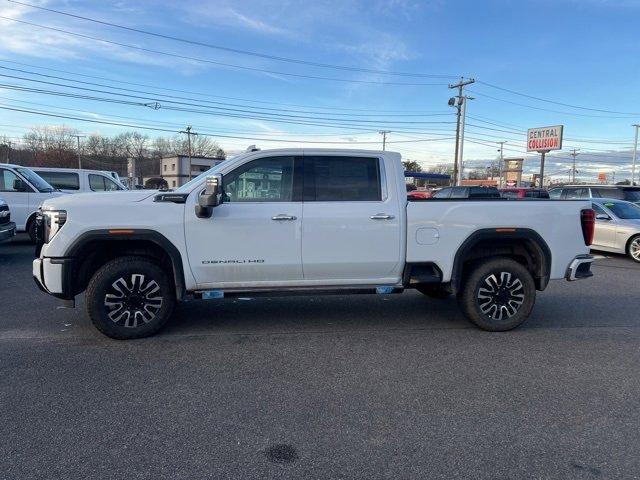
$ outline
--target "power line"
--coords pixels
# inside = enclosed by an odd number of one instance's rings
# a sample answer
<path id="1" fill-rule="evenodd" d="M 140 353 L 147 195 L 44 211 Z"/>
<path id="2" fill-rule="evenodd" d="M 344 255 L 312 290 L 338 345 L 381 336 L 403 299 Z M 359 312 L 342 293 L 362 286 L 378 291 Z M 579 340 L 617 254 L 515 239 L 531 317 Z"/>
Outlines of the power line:
<path id="1" fill-rule="evenodd" d="M 520 103 L 496 97 L 483 93 L 478 92 L 474 90 L 472 93 L 476 95 L 494 100 L 514 105 L 541 111 L 556 113 L 573 116 L 596 118 L 617 118 L 622 119 L 629 118 L 629 116 L 622 116 L 600 115 L 582 114 L 574 112 L 570 112 L 554 110 Z"/>
<path id="2" fill-rule="evenodd" d="M 360 117 L 363 116 L 367 117 L 374 116 L 410 117 L 450 116 L 451 112 L 445 112 L 418 114 L 391 114 L 383 115 L 371 113 L 342 113 L 288 109 L 261 107 L 256 107 L 249 105 L 231 103 L 225 102 L 204 100 L 190 97 L 177 96 L 168 94 L 160 93 L 161 96 L 172 99 L 196 101 L 217 105 L 256 109 L 263 113 L 271 113 L 266 111 L 316 114 L 340 115 L 344 116 L 349 115 Z M 0 66 L 0 69 L 31 75 L 81 84 L 101 87 L 135 93 L 141 93 L 147 95 L 159 95 L 154 92 L 149 92 L 104 84 L 45 74 L 31 71 Z M 18 76 L 0 74 L 0 76 L 42 83 L 36 80 Z M 69 88 L 81 88 L 78 87 L 52 83 L 54 85 L 61 86 L 65 86 Z"/>
<path id="3" fill-rule="evenodd" d="M 399 113 L 403 114 L 410 113 L 416 114 L 445 113 L 437 111 L 426 111 L 402 109 L 403 110 L 386 110 L 364 109 L 310 105 L 269 101 L 217 95 L 201 92 L 163 87 L 111 78 L 74 72 L 67 70 L 58 69 L 9 60 L 4 59 L 0 59 L 0 63 L 8 63 L 33 68 L 65 74 L 123 84 L 173 92 L 195 95 L 205 97 L 254 103 L 295 107 L 353 112 L 362 111 L 372 113 L 382 113 L 386 114 Z"/>
<path id="4" fill-rule="evenodd" d="M 479 80 L 478 83 L 495 89 L 507 92 L 512 94 L 521 96 L 539 101 L 562 106 L 583 110 L 604 113 L 609 113 L 627 115 L 640 115 L 640 113 L 636 112 L 625 112 L 591 108 L 587 107 L 564 103 L 556 101 L 550 100 L 535 96 L 519 92 L 513 90 L 498 86 Z"/>
<path id="5" fill-rule="evenodd" d="M 100 124 L 125 127 L 129 128 L 163 132 L 168 133 L 180 133 L 179 131 L 170 129 L 132 124 L 120 122 L 114 122 L 102 120 L 89 119 L 75 116 L 57 114 L 50 112 L 37 111 L 3 106 L 0 106 L 0 109 L 44 116 Z M 199 135 L 214 137 L 234 139 L 253 140 L 270 142 L 293 143 L 330 144 L 377 144 L 380 142 L 374 141 L 316 141 L 285 139 L 278 139 L 259 137 L 237 136 L 224 135 L 211 133 L 199 133 Z M 402 140 L 390 142 L 395 144 L 404 143 L 411 143 L 449 140 L 454 137 L 444 138 L 425 139 L 415 140 Z"/>
<path id="6" fill-rule="evenodd" d="M 64 34 L 99 42 L 170 57 L 202 63 L 264 73 L 300 78 L 341 82 L 380 85 L 397 86 L 438 86 L 447 85 L 444 83 L 438 83 L 384 82 L 317 76 L 270 70 L 261 68 L 244 66 L 184 55 L 157 50 L 114 41 L 44 25 L 4 16 L 0 16 L 1 19 L 49 30 Z"/>
<path id="7" fill-rule="evenodd" d="M 334 69 L 365 73 L 426 78 L 456 78 L 458 75 L 431 74 L 404 72 L 398 72 L 385 70 L 371 69 L 341 65 L 329 64 L 268 54 L 207 43 L 159 33 L 135 28 L 101 20 L 45 7 L 17 1 L 15 0 L 8 0 L 6 1 L 24 6 L 99 24 L 111 27 L 133 32 L 188 44 L 234 53 L 291 63 L 299 64 L 317 67 Z"/>

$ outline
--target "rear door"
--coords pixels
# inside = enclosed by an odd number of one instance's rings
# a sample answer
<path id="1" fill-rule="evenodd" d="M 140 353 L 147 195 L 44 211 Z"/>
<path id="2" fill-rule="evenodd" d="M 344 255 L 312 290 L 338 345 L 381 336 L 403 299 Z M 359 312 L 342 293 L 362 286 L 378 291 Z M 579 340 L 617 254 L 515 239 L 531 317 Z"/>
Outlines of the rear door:
<path id="1" fill-rule="evenodd" d="M 356 156 L 304 156 L 304 165 L 302 248 L 303 278 L 326 285 L 339 284 L 387 283 L 399 281 L 403 264 L 400 260 L 402 251 L 401 247 L 404 210 L 401 209 L 395 186 L 388 188 L 383 159 L 374 157 Z"/>

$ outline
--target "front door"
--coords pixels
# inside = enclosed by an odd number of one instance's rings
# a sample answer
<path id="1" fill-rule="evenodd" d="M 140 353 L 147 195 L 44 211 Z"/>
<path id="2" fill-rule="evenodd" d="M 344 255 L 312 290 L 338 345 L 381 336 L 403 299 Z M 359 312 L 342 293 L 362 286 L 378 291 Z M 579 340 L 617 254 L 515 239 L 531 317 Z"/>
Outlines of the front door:
<path id="1" fill-rule="evenodd" d="M 402 236 L 401 231 L 403 214 L 397 196 L 387 194 L 384 165 L 379 158 L 351 156 L 304 156 L 304 217 L 302 231 L 302 253 L 304 280 L 326 285 L 381 283 L 395 283 L 401 276 L 402 265 L 400 261 Z"/>
<path id="2" fill-rule="evenodd" d="M 263 157 L 250 161 L 225 174 L 223 182 L 224 202 L 214 209 L 211 218 L 198 218 L 191 208 L 185 211 L 185 232 L 190 266 L 198 285 L 222 288 L 242 287 L 249 283 L 255 285 L 273 286 L 299 283 L 302 278 L 301 251 L 301 235 L 302 215 L 300 165 L 302 161 L 292 156 Z"/>
<path id="3" fill-rule="evenodd" d="M 33 210 L 30 206 L 30 195 L 31 187 L 25 183 L 25 186 L 28 191 L 18 191 L 14 189 L 14 181 L 17 179 L 23 180 L 16 173 L 9 169 L 0 167 L 0 198 L 4 198 L 10 209 L 12 219 L 16 224 L 17 230 L 24 230 L 26 227 L 26 222 L 29 215 Z"/>

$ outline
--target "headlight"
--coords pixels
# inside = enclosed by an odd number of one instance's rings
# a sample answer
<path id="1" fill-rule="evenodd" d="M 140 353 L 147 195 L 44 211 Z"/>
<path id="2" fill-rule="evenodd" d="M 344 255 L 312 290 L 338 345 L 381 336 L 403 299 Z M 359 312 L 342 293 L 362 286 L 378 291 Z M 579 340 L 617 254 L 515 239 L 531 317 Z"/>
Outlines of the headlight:
<path id="1" fill-rule="evenodd" d="M 67 218 L 67 212 L 63 210 L 42 210 L 43 238 L 44 243 L 48 243 L 55 236 L 65 223 Z"/>

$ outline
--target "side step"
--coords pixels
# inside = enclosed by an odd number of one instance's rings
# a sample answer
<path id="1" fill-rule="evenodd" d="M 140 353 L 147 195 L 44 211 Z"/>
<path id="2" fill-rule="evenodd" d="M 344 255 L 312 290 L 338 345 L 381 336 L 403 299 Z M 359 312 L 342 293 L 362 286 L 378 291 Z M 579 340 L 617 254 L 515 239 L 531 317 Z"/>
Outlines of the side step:
<path id="1" fill-rule="evenodd" d="M 404 288 L 395 285 L 389 286 L 378 286 L 374 287 L 370 286 L 360 287 L 336 288 L 302 288 L 298 287 L 290 288 L 266 289 L 252 290 L 248 289 L 240 290 L 238 289 L 200 290 L 193 292 L 194 298 L 207 300 L 224 298 L 251 297 L 276 297 L 299 296 L 338 295 L 369 294 L 398 294 L 403 292 Z"/>

